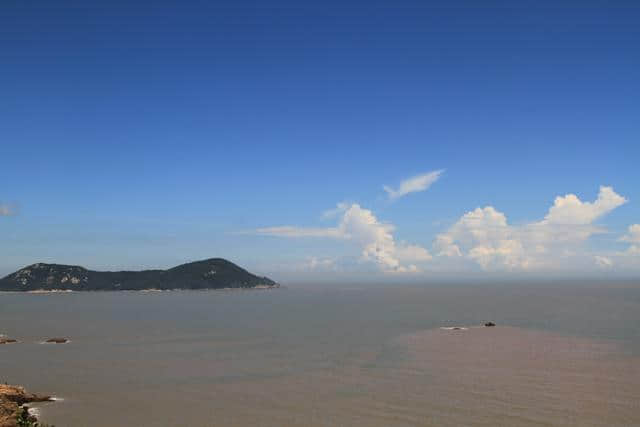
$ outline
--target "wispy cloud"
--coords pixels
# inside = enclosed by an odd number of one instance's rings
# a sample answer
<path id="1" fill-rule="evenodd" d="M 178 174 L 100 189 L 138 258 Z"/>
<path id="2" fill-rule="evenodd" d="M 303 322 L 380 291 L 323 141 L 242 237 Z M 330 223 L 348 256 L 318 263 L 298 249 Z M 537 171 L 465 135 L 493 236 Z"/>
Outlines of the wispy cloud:
<path id="1" fill-rule="evenodd" d="M 411 177 L 402 181 L 397 189 L 394 189 L 386 185 L 382 187 L 387 193 L 390 200 L 394 200 L 411 193 L 425 191 L 434 183 L 438 180 L 444 171 L 445 170 L 437 170 Z"/>
<path id="2" fill-rule="evenodd" d="M 336 259 L 332 258 L 309 257 L 302 267 L 304 270 L 311 271 L 336 271 Z"/>
<path id="3" fill-rule="evenodd" d="M 337 204 L 335 208 L 329 209 L 323 212 L 322 214 L 322 218 L 325 219 L 329 219 L 334 218 L 346 211 L 349 207 L 351 205 L 345 202 L 342 202 Z"/>
<path id="4" fill-rule="evenodd" d="M 608 269 L 612 267 L 613 266 L 613 262 L 610 258 L 603 256 L 596 255 L 595 257 L 594 255 L 594 261 L 596 265 L 600 268 L 604 269 Z"/>
<path id="5" fill-rule="evenodd" d="M 273 227 L 260 228 L 254 231 L 257 234 L 282 237 L 317 237 L 340 238 L 344 237 L 342 231 L 337 228 L 319 228 L 307 227 L 285 226 L 277 226 Z"/>
<path id="6" fill-rule="evenodd" d="M 7 204 L 0 203 L 0 216 L 11 216 L 15 214 L 16 210 L 14 206 Z"/>

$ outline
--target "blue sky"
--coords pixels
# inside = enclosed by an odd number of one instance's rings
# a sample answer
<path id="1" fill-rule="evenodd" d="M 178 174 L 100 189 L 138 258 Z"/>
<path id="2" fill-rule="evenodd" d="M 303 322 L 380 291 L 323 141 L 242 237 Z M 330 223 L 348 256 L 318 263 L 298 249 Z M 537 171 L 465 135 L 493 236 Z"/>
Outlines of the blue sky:
<path id="1" fill-rule="evenodd" d="M 5 1 L 0 8 L 0 275 L 37 261 L 81 264 L 98 269 L 162 267 L 220 255 L 258 272 L 307 278 L 332 273 L 458 274 L 463 271 L 560 274 L 590 270 L 631 275 L 640 270 L 639 237 L 630 226 L 640 223 L 639 121 L 640 73 L 640 5 L 636 2 L 548 2 L 419 2 L 227 2 L 175 1 L 139 2 Z M 582 204 L 606 196 L 597 208 L 572 203 L 572 218 L 545 222 L 556 197 L 574 193 Z M 396 189 L 404 179 L 444 170 L 428 188 L 391 199 L 383 186 Z M 470 226 L 464 214 L 483 208 Z M 600 191 L 602 185 L 624 200 Z M 276 233 L 283 226 L 299 233 Z M 322 214 L 341 203 L 331 217 Z"/>

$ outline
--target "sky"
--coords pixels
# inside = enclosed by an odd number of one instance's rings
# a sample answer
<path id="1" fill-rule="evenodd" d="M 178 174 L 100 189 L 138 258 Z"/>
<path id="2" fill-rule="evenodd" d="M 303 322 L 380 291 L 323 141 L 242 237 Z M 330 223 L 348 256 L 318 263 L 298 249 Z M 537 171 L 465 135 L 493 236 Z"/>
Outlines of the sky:
<path id="1" fill-rule="evenodd" d="M 640 274 L 640 16 L 638 1 L 332 1 L 131 1 L 6 0 L 0 9 L 0 276 L 37 261 L 76 264 L 95 269 L 162 268 L 204 258 L 225 257 L 255 272 L 295 281 L 355 275 L 393 280 L 450 276 L 571 276 L 590 275 L 636 277 Z"/>

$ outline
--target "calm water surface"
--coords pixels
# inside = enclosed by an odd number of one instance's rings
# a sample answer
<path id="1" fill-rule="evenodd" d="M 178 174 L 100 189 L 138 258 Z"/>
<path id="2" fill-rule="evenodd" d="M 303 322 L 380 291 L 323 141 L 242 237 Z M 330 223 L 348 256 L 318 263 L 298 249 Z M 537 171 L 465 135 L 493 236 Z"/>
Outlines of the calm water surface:
<path id="1" fill-rule="evenodd" d="M 539 284 L 308 287 L 263 291 L 208 291 L 149 293 L 123 292 L 51 294 L 0 293 L 0 333 L 19 339 L 20 344 L 0 346 L 0 381 L 25 385 L 32 391 L 57 395 L 65 400 L 39 406 L 43 421 L 59 426 L 333 426 L 500 425 L 640 425 L 640 284 L 587 284 Z M 498 328 L 471 328 L 465 331 L 445 331 L 441 326 L 476 325 L 487 320 L 498 322 Z M 40 345 L 43 339 L 56 336 L 72 338 L 67 345 Z"/>

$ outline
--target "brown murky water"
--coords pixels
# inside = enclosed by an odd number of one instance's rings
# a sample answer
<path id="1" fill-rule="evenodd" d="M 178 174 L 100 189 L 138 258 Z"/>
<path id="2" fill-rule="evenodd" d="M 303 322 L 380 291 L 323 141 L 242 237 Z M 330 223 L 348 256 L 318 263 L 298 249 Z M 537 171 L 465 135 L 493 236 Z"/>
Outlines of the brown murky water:
<path id="1" fill-rule="evenodd" d="M 40 406 L 42 420 L 61 427 L 130 425 L 135 426 L 413 426 L 431 425 L 516 426 L 522 425 L 627 426 L 640 425 L 640 285 L 533 284 L 412 286 L 286 289 L 274 291 L 234 292 L 111 293 L 49 295 L 0 294 L 0 332 L 22 339 L 20 344 L 0 347 L 0 379 L 59 396 L 65 400 Z M 461 331 L 445 330 L 441 326 L 477 325 L 486 319 L 498 322 L 495 328 L 472 327 Z M 69 336 L 73 342 L 63 345 L 39 345 L 43 337 Z"/>

